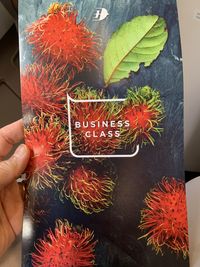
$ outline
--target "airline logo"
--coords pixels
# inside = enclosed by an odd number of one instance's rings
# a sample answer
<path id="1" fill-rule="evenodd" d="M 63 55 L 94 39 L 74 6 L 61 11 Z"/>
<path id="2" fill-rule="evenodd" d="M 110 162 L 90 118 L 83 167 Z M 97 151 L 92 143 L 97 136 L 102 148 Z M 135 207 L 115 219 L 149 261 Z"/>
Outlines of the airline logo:
<path id="1" fill-rule="evenodd" d="M 94 21 L 101 21 L 105 19 L 106 19 L 109 14 L 107 10 L 108 9 L 102 8 L 98 8 L 95 13 L 94 17 Z"/>

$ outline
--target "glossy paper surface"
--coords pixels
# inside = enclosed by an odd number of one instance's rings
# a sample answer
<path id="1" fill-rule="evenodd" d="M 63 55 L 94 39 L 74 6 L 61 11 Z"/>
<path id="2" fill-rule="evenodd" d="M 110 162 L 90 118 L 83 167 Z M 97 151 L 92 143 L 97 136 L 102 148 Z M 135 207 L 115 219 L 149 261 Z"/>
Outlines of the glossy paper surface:
<path id="1" fill-rule="evenodd" d="M 168 267 L 188 267 L 188 239 L 183 166 L 183 77 L 179 27 L 176 0 L 150 0 L 146 1 L 126 0 L 107 0 L 103 1 L 87 0 L 58 1 L 20 0 L 19 7 L 20 51 L 22 100 L 26 143 L 32 151 L 32 157 L 28 167 L 26 184 L 27 194 L 23 234 L 23 266 L 81 267 L 85 266 L 116 267 Z"/>

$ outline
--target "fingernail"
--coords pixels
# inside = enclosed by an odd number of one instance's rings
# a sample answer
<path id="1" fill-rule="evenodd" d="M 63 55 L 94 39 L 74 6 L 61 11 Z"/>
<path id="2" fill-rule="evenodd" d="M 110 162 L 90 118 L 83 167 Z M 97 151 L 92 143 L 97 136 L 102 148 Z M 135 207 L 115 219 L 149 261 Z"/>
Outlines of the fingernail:
<path id="1" fill-rule="evenodd" d="M 22 144 L 16 149 L 14 156 L 21 157 L 19 158 L 24 157 L 25 153 L 26 155 L 27 149 L 26 145 Z"/>

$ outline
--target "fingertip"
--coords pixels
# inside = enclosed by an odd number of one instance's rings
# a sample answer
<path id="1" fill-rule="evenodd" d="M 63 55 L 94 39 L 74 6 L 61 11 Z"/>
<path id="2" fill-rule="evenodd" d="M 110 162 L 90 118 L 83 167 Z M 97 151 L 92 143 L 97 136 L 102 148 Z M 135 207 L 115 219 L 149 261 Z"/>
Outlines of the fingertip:
<path id="1" fill-rule="evenodd" d="M 30 151 L 28 147 L 26 146 L 28 145 L 22 144 L 20 145 L 19 145 L 15 152 L 13 156 L 19 158 L 21 160 L 22 158 L 26 158 L 30 156 Z"/>
<path id="2" fill-rule="evenodd" d="M 27 146 L 23 144 L 21 144 L 16 150 L 12 157 L 7 160 L 0 162 L 0 189 L 5 186 L 7 185 L 17 178 L 23 173 L 26 168 L 27 167 L 30 156 L 30 152 Z"/>
<path id="3" fill-rule="evenodd" d="M 15 171 L 15 175 L 14 175 L 16 178 L 22 174 L 26 168 L 28 164 L 30 156 L 30 151 L 26 144 L 22 144 L 20 145 L 19 145 L 12 157 L 11 157 L 9 161 L 12 167 Z"/>

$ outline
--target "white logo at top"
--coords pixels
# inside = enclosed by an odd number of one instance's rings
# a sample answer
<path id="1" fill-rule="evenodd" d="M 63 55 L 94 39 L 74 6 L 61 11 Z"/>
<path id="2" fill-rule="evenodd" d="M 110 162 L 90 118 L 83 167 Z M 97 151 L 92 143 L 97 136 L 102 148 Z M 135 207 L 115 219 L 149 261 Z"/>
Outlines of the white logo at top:
<path id="1" fill-rule="evenodd" d="M 94 20 L 97 21 L 101 21 L 105 19 L 109 14 L 107 10 L 108 9 L 102 8 L 98 8 L 96 11 L 95 15 L 94 16 Z"/>

